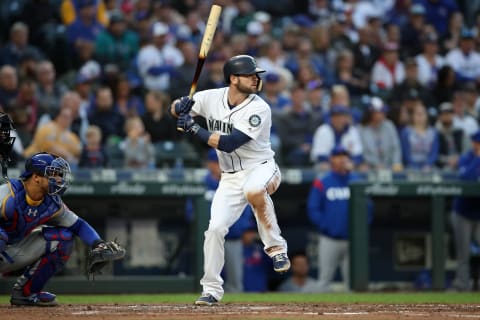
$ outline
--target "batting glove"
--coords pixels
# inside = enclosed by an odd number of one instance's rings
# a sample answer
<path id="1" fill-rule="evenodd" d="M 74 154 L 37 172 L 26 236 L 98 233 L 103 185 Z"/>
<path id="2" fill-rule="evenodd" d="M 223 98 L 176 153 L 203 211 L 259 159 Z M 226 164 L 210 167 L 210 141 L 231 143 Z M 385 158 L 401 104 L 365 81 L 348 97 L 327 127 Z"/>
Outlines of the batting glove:
<path id="1" fill-rule="evenodd" d="M 194 136 L 198 131 L 200 127 L 189 114 L 187 114 L 183 113 L 182 115 L 181 113 L 177 120 L 177 128 L 181 129 L 185 132 L 190 133 Z"/>
<path id="2" fill-rule="evenodd" d="M 188 114 L 191 110 L 195 102 L 195 101 L 186 96 L 180 98 L 180 101 L 175 104 L 175 110 L 174 110 L 177 115 L 186 114 Z"/>

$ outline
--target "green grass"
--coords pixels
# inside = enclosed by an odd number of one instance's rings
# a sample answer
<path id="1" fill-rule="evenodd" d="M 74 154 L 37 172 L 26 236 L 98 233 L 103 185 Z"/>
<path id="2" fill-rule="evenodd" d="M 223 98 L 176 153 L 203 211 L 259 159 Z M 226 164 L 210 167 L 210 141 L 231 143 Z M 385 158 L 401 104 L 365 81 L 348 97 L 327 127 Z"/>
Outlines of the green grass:
<path id="1" fill-rule="evenodd" d="M 221 302 L 226 303 L 337 303 L 346 304 L 361 303 L 384 304 L 417 304 L 430 303 L 453 304 L 479 304 L 479 293 L 430 292 L 412 293 L 385 293 L 344 293 L 322 294 L 300 294 L 290 293 L 286 294 L 278 293 L 250 294 L 226 294 Z M 192 303 L 199 296 L 196 294 L 160 294 L 142 295 L 138 294 L 126 295 L 121 294 L 117 295 L 59 295 L 58 299 L 60 303 L 67 304 L 140 304 L 188 304 Z M 9 296 L 4 295 L 0 295 L 0 304 L 9 304 Z"/>

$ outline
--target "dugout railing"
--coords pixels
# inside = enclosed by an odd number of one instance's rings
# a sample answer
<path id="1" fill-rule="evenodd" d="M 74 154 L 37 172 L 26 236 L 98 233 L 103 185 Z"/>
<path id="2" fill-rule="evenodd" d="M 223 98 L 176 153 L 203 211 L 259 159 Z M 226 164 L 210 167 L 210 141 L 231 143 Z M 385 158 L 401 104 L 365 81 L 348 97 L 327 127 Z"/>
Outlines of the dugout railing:
<path id="1" fill-rule="evenodd" d="M 431 262 L 431 288 L 435 290 L 442 290 L 446 289 L 445 265 L 447 248 L 445 238 L 448 214 L 446 199 L 458 196 L 475 197 L 480 197 L 479 182 L 445 181 L 439 176 L 433 176 L 432 181 L 418 181 L 414 182 L 404 181 L 396 181 L 380 182 L 376 181 L 364 182 L 355 182 L 351 184 L 350 221 L 350 272 L 351 276 L 350 281 L 351 289 L 355 291 L 366 291 L 369 287 L 370 272 L 369 249 L 369 233 L 367 203 L 368 199 L 373 199 L 377 197 L 388 198 L 412 197 L 418 199 L 427 199 L 431 202 L 430 219 L 432 264 Z"/>

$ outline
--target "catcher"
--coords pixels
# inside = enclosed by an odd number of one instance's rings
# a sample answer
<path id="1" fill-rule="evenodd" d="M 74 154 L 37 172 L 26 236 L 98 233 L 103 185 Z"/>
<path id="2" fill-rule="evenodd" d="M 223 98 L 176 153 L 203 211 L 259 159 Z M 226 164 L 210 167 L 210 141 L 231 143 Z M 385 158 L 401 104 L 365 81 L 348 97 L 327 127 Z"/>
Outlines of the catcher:
<path id="1" fill-rule="evenodd" d="M 100 271 L 108 262 L 123 258 L 126 250 L 114 242 L 107 242 L 101 239 L 97 232 L 88 223 L 73 212 L 63 203 L 61 196 L 67 189 L 70 181 L 71 173 L 69 163 L 62 158 L 49 153 L 38 153 L 25 161 L 25 170 L 18 179 L 9 179 L 6 184 L 0 185 L 0 273 L 23 270 L 23 274 L 19 277 L 13 287 L 10 301 L 12 305 L 43 306 L 56 306 L 57 302 L 55 295 L 42 290 L 49 279 L 64 267 L 72 251 L 74 242 L 74 236 L 78 236 L 83 242 L 91 247 L 87 262 L 87 272 L 94 273 Z"/>

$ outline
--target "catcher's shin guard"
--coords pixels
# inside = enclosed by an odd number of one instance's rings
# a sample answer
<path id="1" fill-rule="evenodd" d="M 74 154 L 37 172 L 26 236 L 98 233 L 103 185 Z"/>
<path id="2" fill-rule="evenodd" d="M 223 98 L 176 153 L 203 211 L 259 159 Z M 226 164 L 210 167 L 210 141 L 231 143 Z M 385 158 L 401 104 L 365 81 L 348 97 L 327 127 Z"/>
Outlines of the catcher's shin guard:
<path id="1" fill-rule="evenodd" d="M 40 259 L 26 269 L 22 276 L 18 278 L 14 286 L 14 290 L 18 290 L 21 289 L 24 296 L 30 296 L 41 292 L 46 283 L 54 274 L 63 269 L 64 265 L 68 260 L 73 249 L 73 236 L 72 232 L 64 228 L 45 227 L 42 231 L 43 235 L 46 240 L 46 252 Z"/>

